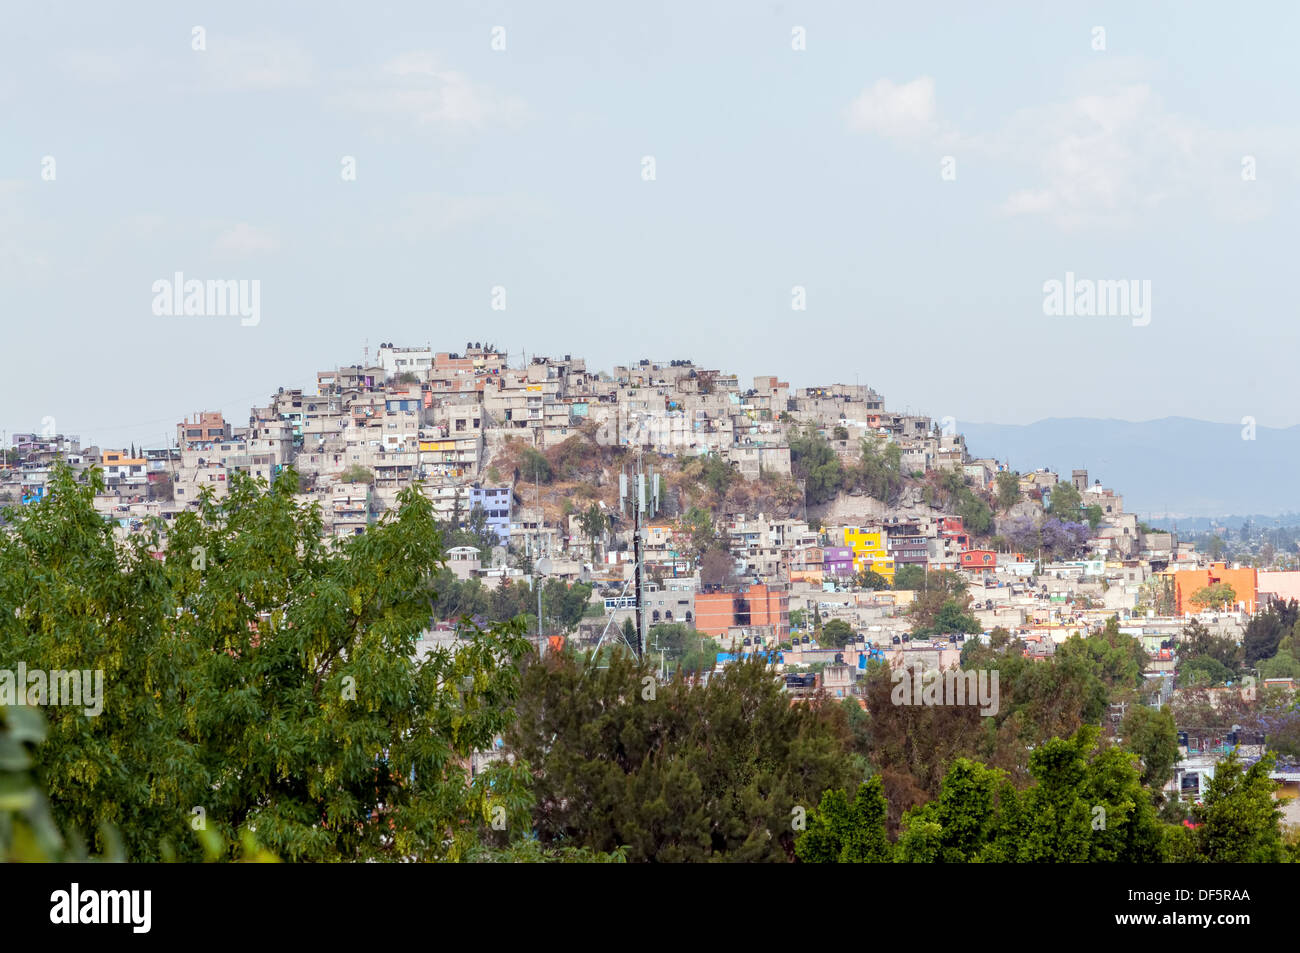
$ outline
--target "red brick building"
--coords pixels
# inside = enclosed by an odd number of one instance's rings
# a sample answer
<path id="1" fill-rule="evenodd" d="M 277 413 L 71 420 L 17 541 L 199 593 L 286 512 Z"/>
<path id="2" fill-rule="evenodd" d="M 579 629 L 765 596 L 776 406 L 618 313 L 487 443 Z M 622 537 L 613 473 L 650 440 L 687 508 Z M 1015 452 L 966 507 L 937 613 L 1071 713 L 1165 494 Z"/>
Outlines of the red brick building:
<path id="1" fill-rule="evenodd" d="M 738 626 L 771 626 L 778 639 L 787 639 L 790 633 L 789 614 L 789 593 L 785 586 L 772 586 L 761 582 L 738 588 L 712 592 L 697 592 L 695 596 L 695 626 L 697 630 L 713 636 L 726 636 L 731 628 Z"/>

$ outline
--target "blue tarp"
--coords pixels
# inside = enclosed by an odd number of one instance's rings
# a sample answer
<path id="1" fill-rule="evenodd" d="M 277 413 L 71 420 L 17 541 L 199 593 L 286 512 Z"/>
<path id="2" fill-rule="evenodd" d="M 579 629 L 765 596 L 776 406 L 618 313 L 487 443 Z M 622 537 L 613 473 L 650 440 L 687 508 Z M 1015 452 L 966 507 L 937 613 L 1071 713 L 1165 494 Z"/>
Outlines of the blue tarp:
<path id="1" fill-rule="evenodd" d="M 734 653 L 718 652 L 716 658 L 716 663 L 723 663 L 735 661 L 739 658 L 744 659 L 748 659 L 752 654 L 757 654 L 764 659 L 778 663 L 784 663 L 783 653 L 777 652 L 768 652 L 760 650 L 757 653 L 753 652 L 743 652 L 738 655 Z"/>

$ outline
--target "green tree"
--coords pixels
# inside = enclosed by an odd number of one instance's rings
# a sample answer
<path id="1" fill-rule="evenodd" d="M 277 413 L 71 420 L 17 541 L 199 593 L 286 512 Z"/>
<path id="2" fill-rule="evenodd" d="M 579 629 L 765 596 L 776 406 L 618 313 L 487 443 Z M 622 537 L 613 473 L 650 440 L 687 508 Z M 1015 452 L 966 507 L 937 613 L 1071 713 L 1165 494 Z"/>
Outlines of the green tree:
<path id="1" fill-rule="evenodd" d="M 842 648 L 855 639 L 855 634 L 851 625 L 842 619 L 832 619 L 824 624 L 818 643 L 825 645 L 831 645 L 837 648 Z"/>
<path id="2" fill-rule="evenodd" d="M 1058 482 L 1052 489 L 1048 508 L 1051 515 L 1061 520 L 1071 522 L 1081 522 L 1082 510 L 1082 499 L 1080 493 L 1070 482 Z"/>
<path id="3" fill-rule="evenodd" d="M 31 776 L 32 752 L 46 737 L 47 725 L 39 708 L 17 705 L 0 704 L 0 862 L 45 862 L 60 859 L 65 853 L 64 839 L 53 819 L 45 796 Z"/>
<path id="4" fill-rule="evenodd" d="M 992 525 L 992 510 L 984 499 L 967 488 L 963 486 L 958 496 L 957 514 L 962 518 L 963 524 L 973 535 L 984 535 L 989 531 Z"/>
<path id="5" fill-rule="evenodd" d="M 1198 621 L 1193 621 L 1184 627 L 1179 637 L 1177 648 L 1179 663 L 1185 663 L 1201 657 L 1207 657 L 1217 662 L 1221 670 L 1226 673 L 1224 679 L 1235 676 L 1242 669 L 1242 648 L 1237 642 L 1226 636 L 1217 636 L 1211 633 L 1205 625 Z"/>
<path id="6" fill-rule="evenodd" d="M 861 458 L 853 480 L 871 496 L 886 503 L 894 503 L 904 484 L 901 465 L 902 448 L 893 442 L 882 444 L 878 438 L 864 438 L 861 443 Z"/>
<path id="7" fill-rule="evenodd" d="M 1020 810 L 1004 831 L 1004 841 L 1016 845 L 1012 859 L 1022 862 L 1152 862 L 1161 859 L 1162 831 L 1148 793 L 1141 786 L 1135 756 L 1117 747 L 1096 748 L 1097 728 L 1085 725 L 1069 739 L 1053 738 L 1036 748 L 1030 756 L 1030 772 L 1036 782 L 1022 797 Z"/>
<path id="8" fill-rule="evenodd" d="M 339 475 L 338 480 L 342 483 L 361 483 L 372 484 L 374 481 L 374 475 L 369 469 L 359 464 L 353 464 L 344 469 Z"/>
<path id="9" fill-rule="evenodd" d="M 873 590 L 886 590 L 890 588 L 890 583 L 884 576 L 871 569 L 864 568 L 855 575 L 855 585 L 859 588 Z"/>
<path id="10" fill-rule="evenodd" d="M 806 863 L 886 863 L 893 860 L 893 847 L 887 836 L 885 822 L 888 808 L 880 777 L 875 776 L 860 784 L 851 804 L 844 789 L 825 790 L 818 806 L 807 817 L 807 829 L 798 836 L 795 845 L 795 853 L 800 861 Z"/>
<path id="11" fill-rule="evenodd" d="M 608 515 L 594 502 L 581 513 L 578 520 L 581 531 L 590 541 L 590 554 L 592 561 L 596 559 L 598 539 L 604 534 L 609 524 Z"/>
<path id="12" fill-rule="evenodd" d="M 792 466 L 795 476 L 804 482 L 806 497 L 809 503 L 820 504 L 833 499 L 844 485 L 845 476 L 839 457 L 824 437 L 810 423 L 800 430 L 793 432 L 789 438 Z"/>
<path id="13" fill-rule="evenodd" d="M 202 857 L 191 824 L 199 807 L 208 830 L 232 851 L 254 830 L 259 843 L 287 860 L 457 859 L 487 834 L 490 809 L 500 805 L 516 821 L 528 813 L 527 773 L 506 763 L 470 778 L 470 752 L 487 748 L 508 723 L 520 679 L 516 662 L 531 649 L 515 625 L 465 632 L 466 645 L 415 656 L 417 639 L 427 625 L 442 553 L 430 502 L 414 487 L 400 493 L 397 508 L 365 535 L 326 546 L 319 509 L 296 504 L 297 474 L 287 467 L 271 485 L 235 474 L 226 500 L 203 495 L 198 511 L 178 514 L 166 537 L 141 534 L 120 545 L 92 503 L 103 482 L 97 469 L 81 484 L 66 467 L 55 467 L 47 498 L 16 513 L 0 558 L 0 645 L 31 668 L 102 671 L 103 713 L 90 718 L 78 707 L 50 706 L 50 735 L 33 754 L 58 828 L 94 837 L 93 850 L 105 850 L 107 829 L 120 831 L 125 856 L 133 860 Z"/>
<path id="14" fill-rule="evenodd" d="M 1020 490 L 1018 474 L 1008 470 L 998 471 L 995 479 L 997 504 L 1000 510 L 1007 511 L 1021 500 L 1022 495 Z"/>
<path id="15" fill-rule="evenodd" d="M 653 625 L 650 631 L 650 643 L 655 657 L 662 651 L 670 671 L 678 667 L 685 672 L 707 671 L 713 668 L 716 660 L 715 642 L 685 623 L 675 622 Z"/>
<path id="16" fill-rule="evenodd" d="M 1108 688 L 1137 689 L 1143 685 L 1143 671 L 1147 665 L 1148 657 L 1139 640 L 1120 632 L 1117 617 L 1112 616 L 1107 621 L 1102 631 L 1083 636 L 1076 633 L 1057 647 L 1057 656 L 1063 658 L 1078 657 L 1086 661 L 1096 675 Z"/>
<path id="17" fill-rule="evenodd" d="M 1300 641 L 1294 628 L 1290 633 L 1283 637 L 1278 644 L 1277 654 L 1270 658 L 1259 661 L 1257 668 L 1260 678 L 1300 678 Z"/>
<path id="18" fill-rule="evenodd" d="M 961 633 L 972 634 L 982 632 L 982 627 L 972 614 L 968 611 L 966 606 L 954 599 L 948 599 L 942 604 L 928 633 L 942 635 Z M 928 634 L 924 632 L 919 634 Z"/>
<path id="19" fill-rule="evenodd" d="M 922 566 L 915 564 L 905 564 L 898 567 L 895 574 L 893 588 L 897 590 L 919 590 L 925 587 L 925 578 L 926 570 Z"/>
<path id="20" fill-rule="evenodd" d="M 1236 592 L 1230 583 L 1216 583 L 1196 590 L 1190 597 L 1189 601 L 1192 606 L 1203 609 L 1220 609 L 1233 605 L 1236 600 Z"/>
<path id="21" fill-rule="evenodd" d="M 899 859 L 908 862 L 933 862 L 962 863 L 985 859 L 1002 859 L 1009 846 L 998 843 L 999 833 L 1005 823 L 1004 814 L 1007 806 L 1016 804 L 1015 792 L 1004 772 L 965 758 L 957 758 L 945 776 L 939 798 L 909 812 L 903 819 L 903 830 L 898 843 Z"/>
<path id="22" fill-rule="evenodd" d="M 724 497 L 734 482 L 741 478 L 738 470 L 725 458 L 715 453 L 707 453 L 690 460 L 687 471 L 702 485 L 706 487 L 720 499 Z"/>
<path id="23" fill-rule="evenodd" d="M 924 579 L 923 586 L 906 612 L 912 622 L 912 633 L 920 636 L 961 632 L 973 634 L 982 630 L 970 612 L 971 600 L 966 591 L 966 584 L 955 572 L 945 571 L 929 573 Z"/>
<path id="24" fill-rule="evenodd" d="M 1300 603 L 1293 599 L 1285 603 L 1271 605 L 1263 611 L 1255 613 L 1248 622 L 1242 641 L 1244 665 L 1255 666 L 1260 660 L 1270 658 L 1276 655 L 1282 639 L 1295 628 L 1300 619 Z"/>
<path id="25" fill-rule="evenodd" d="M 716 539 L 713 516 L 709 511 L 692 505 L 681 517 L 678 524 L 678 533 L 688 540 L 688 555 L 695 561 L 700 560 L 704 553 L 714 546 Z"/>
<path id="26" fill-rule="evenodd" d="M 520 458 L 520 475 L 523 480 L 530 483 L 551 484 L 554 475 L 550 462 L 545 454 L 532 447 L 526 446 L 522 451 Z"/>
<path id="27" fill-rule="evenodd" d="M 1141 781 L 1144 786 L 1158 792 L 1173 775 L 1173 767 L 1179 758 L 1176 723 L 1171 710 L 1167 706 L 1158 710 L 1144 705 L 1135 705 L 1130 707 L 1121 723 L 1120 732 L 1124 748 L 1138 756 L 1141 762 Z"/>
<path id="28" fill-rule="evenodd" d="M 544 845 L 564 844 L 608 852 L 624 845 L 628 861 L 780 861 L 792 857 L 794 807 L 815 803 L 818 791 L 845 786 L 849 777 L 844 712 L 837 706 L 792 705 L 767 664 L 756 657 L 729 665 L 701 685 L 680 676 L 661 684 L 653 677 L 654 662 L 639 662 L 620 649 L 609 656 L 607 667 L 571 654 L 550 655 L 526 668 L 517 719 L 504 736 L 509 750 L 532 767 L 537 782 L 533 828 Z"/>
<path id="29" fill-rule="evenodd" d="M 1201 826 L 1195 831 L 1195 842 L 1200 853 L 1207 861 L 1222 863 L 1271 863 L 1283 860 L 1283 843 L 1279 824 L 1281 815 L 1274 802 L 1273 792 L 1277 785 L 1268 777 L 1276 762 L 1271 753 L 1248 767 L 1243 767 L 1234 750 L 1216 766 L 1202 803 L 1193 810 Z"/>
<path id="30" fill-rule="evenodd" d="M 486 512 L 481 504 L 476 503 L 471 507 L 468 519 L 462 521 L 459 497 L 455 497 L 452 515 L 448 522 L 438 522 L 437 526 L 445 548 L 468 546 L 478 549 L 480 558 L 485 563 L 490 564 L 493 550 L 501 543 L 496 532 L 489 524 Z"/>
<path id="31" fill-rule="evenodd" d="M 1208 656 L 1197 656 L 1179 664 L 1178 672 L 1178 685 L 1183 688 L 1220 686 L 1226 683 L 1232 676 L 1231 671 L 1215 658 Z"/>

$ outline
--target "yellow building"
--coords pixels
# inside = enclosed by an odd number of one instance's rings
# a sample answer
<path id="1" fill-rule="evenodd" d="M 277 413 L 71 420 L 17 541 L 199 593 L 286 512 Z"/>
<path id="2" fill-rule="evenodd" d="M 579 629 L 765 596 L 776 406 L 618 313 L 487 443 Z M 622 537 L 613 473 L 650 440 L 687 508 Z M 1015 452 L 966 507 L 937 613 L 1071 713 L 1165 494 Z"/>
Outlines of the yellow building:
<path id="1" fill-rule="evenodd" d="M 854 568 L 858 571 L 871 570 L 882 576 L 892 584 L 895 573 L 895 563 L 886 546 L 885 534 L 879 530 L 864 530 L 858 527 L 844 527 L 843 532 L 843 545 L 853 550 L 854 558 Z"/>

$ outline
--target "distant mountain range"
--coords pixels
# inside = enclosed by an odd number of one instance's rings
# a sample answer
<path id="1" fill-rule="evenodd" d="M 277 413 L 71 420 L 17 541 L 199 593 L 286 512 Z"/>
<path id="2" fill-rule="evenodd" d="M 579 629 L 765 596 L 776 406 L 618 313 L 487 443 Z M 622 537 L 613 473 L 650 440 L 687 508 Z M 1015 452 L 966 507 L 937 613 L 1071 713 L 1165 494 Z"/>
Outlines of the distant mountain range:
<path id="1" fill-rule="evenodd" d="M 1022 473 L 1046 467 L 1068 479 L 1072 469 L 1087 468 L 1090 483 L 1098 480 L 1123 495 L 1125 509 L 1144 518 L 1226 516 L 1230 514 L 1254 514 L 1256 519 L 1300 511 L 1300 492 L 1295 481 L 1300 472 L 1300 426 L 1282 429 L 1255 427 L 1254 439 L 1243 439 L 1244 426 L 1173 417 L 1141 422 L 1087 418 L 1050 418 L 1027 425 L 1011 425 L 958 422 L 972 457 L 998 457 Z"/>

